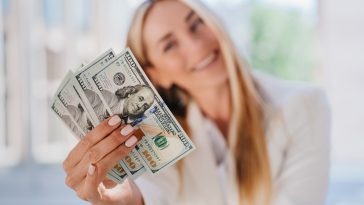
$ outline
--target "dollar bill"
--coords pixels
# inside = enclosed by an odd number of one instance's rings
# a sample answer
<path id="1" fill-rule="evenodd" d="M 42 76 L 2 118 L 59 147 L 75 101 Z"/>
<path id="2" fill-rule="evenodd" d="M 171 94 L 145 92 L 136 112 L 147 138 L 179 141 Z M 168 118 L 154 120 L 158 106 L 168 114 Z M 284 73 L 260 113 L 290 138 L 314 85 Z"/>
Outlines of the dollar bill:
<path id="1" fill-rule="evenodd" d="M 145 135 L 136 146 L 136 151 L 141 158 L 141 162 L 147 167 L 147 170 L 154 174 L 173 164 L 196 148 L 172 114 L 147 77 L 129 49 L 127 49 L 118 55 L 104 67 L 91 76 L 98 89 L 112 114 L 118 114 L 124 123 L 133 123 L 141 129 Z"/>
<path id="2" fill-rule="evenodd" d="M 81 100 L 78 94 L 72 85 L 73 78 L 73 74 L 70 70 L 66 76 L 64 80 L 56 93 L 57 96 L 66 108 L 70 114 L 70 115 L 81 129 L 86 134 L 94 128 L 91 117 L 83 102 Z"/>
<path id="3" fill-rule="evenodd" d="M 56 93 L 54 104 L 59 100 L 64 106 L 69 115 L 72 120 L 82 132 L 83 136 L 89 132 L 97 125 L 90 115 L 90 111 L 82 100 L 79 93 L 74 88 L 75 82 L 72 71 L 69 71 L 60 86 Z M 120 177 L 116 172 L 112 171 L 107 174 L 109 178 L 121 184 L 125 179 Z M 68 125 L 72 125 L 69 122 Z"/>
<path id="4" fill-rule="evenodd" d="M 58 97 L 54 97 L 52 101 L 51 108 L 57 115 L 65 124 L 72 132 L 77 138 L 82 138 L 85 134 L 82 130 L 76 123 L 70 115 L 67 109 L 66 108 L 59 99 Z"/>
<path id="5" fill-rule="evenodd" d="M 102 93 L 98 90 L 96 85 L 92 79 L 91 76 L 100 70 L 110 61 L 115 57 L 114 52 L 110 49 L 99 57 L 95 60 L 75 73 L 75 78 L 77 82 L 75 86 L 76 90 L 80 93 L 81 98 L 88 102 L 86 105 L 88 104 L 94 112 L 94 119 L 97 119 L 97 123 L 99 123 L 103 120 L 112 115 L 111 111 L 102 97 Z M 145 169 L 135 150 L 133 150 L 118 164 L 123 167 L 128 175 L 129 176 L 134 179 L 141 175 L 141 174 L 145 172 Z M 117 170 L 113 170 L 117 173 L 121 172 L 120 171 L 120 166 Z"/>
<path id="6" fill-rule="evenodd" d="M 80 69 L 75 72 L 74 76 L 77 82 L 75 86 L 76 90 L 80 93 L 80 97 L 88 102 L 94 112 L 92 114 L 94 119 L 99 123 L 111 115 L 104 105 L 104 104 L 95 91 L 98 90 L 97 89 L 94 83 L 91 79 L 90 73 L 94 70 L 99 70 L 111 60 L 115 57 L 114 52 L 110 49 L 105 52 L 96 59 L 86 66 Z"/>

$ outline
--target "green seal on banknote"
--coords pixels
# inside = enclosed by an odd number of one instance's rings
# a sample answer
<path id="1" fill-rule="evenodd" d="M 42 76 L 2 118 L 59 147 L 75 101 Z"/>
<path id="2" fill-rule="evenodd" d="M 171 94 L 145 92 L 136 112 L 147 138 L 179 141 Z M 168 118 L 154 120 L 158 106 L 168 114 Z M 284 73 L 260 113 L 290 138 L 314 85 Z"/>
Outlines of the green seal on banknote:
<path id="1" fill-rule="evenodd" d="M 154 138 L 154 142 L 157 147 L 162 150 L 163 149 L 167 147 L 168 146 L 168 142 L 166 137 L 162 135 L 159 135 Z"/>

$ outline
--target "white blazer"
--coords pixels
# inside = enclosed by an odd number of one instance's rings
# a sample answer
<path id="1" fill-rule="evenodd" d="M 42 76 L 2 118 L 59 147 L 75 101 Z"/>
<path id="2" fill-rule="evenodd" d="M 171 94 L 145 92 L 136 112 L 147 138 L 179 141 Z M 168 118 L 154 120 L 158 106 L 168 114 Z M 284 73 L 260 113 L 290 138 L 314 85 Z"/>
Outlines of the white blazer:
<path id="1" fill-rule="evenodd" d="M 273 200 L 273 205 L 320 205 L 324 204 L 328 184 L 329 170 L 329 155 L 330 115 L 326 98 L 322 91 L 312 86 L 278 80 L 260 73 L 254 73 L 255 80 L 268 95 L 276 114 L 270 117 L 266 137 L 267 144 L 271 167 L 271 173 L 274 187 Z M 233 159 L 219 130 L 213 123 L 202 115 L 197 105 L 191 103 L 188 108 L 188 120 L 196 150 L 184 158 L 184 172 L 183 179 L 179 178 L 177 168 L 173 166 L 168 168 L 157 175 L 144 174 L 135 181 L 141 191 L 146 205 L 173 205 L 177 204 L 192 205 L 238 205 L 238 195 L 234 170 Z"/>

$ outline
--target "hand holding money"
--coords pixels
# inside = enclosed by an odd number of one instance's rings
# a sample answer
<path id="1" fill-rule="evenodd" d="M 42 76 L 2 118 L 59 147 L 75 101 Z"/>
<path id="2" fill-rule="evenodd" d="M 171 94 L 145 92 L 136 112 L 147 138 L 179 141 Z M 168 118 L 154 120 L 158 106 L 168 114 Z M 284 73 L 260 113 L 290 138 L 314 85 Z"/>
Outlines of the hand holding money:
<path id="1" fill-rule="evenodd" d="M 66 183 L 70 188 L 74 189 L 79 197 L 94 204 L 110 204 L 123 202 L 123 204 L 141 204 L 141 196 L 138 189 L 131 180 L 118 187 L 115 182 L 105 179 L 106 173 L 132 150 L 144 134 L 138 129 L 134 129 L 129 125 L 121 125 L 121 119 L 117 114 L 103 121 L 91 131 L 82 138 L 69 154 L 63 164 L 65 170 L 67 175 L 66 179 Z M 119 193 L 113 197 L 114 189 L 122 189 L 124 194 Z"/>
<path id="2" fill-rule="evenodd" d="M 92 62 L 78 69 L 74 73 L 70 71 L 62 82 L 51 104 L 51 108 L 64 123 L 69 127 L 76 137 L 81 140 L 71 152 L 65 163 L 66 171 L 69 177 L 73 179 L 85 175 L 89 163 L 94 164 L 101 163 L 101 170 L 108 178 L 117 183 L 123 183 L 126 178 L 135 179 L 146 172 L 156 174 L 168 167 L 191 152 L 195 147 L 166 105 L 147 77 L 129 49 L 125 50 L 116 56 L 114 52 L 110 49 Z M 122 128 L 128 128 L 134 132 L 139 141 L 134 145 L 128 148 L 128 140 L 133 139 L 132 136 L 121 137 Z M 110 125 L 106 124 L 105 119 L 115 119 L 117 115 L 120 127 L 114 127 L 110 132 Z M 71 187 L 82 182 L 76 180 L 77 183 L 71 183 Z M 102 177 L 102 174 L 98 173 L 98 177 Z M 69 158 L 74 160 L 69 163 Z M 99 178 L 100 183 L 103 178 Z M 100 169 L 97 165 L 96 170 Z"/>

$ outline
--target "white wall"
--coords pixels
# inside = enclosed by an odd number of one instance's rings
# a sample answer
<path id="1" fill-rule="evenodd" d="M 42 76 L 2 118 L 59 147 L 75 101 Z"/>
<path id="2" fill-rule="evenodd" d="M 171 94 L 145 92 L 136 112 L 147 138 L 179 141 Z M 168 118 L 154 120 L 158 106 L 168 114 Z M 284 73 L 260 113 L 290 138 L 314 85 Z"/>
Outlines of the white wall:
<path id="1" fill-rule="evenodd" d="M 322 50 L 322 62 L 325 70 L 325 74 L 333 113 L 333 133 L 332 137 L 334 163 L 343 165 L 354 164 L 359 164 L 364 165 L 364 11 L 364 1 L 360 0 L 321 0 L 320 9 L 320 29 L 321 35 L 320 41 Z"/>

